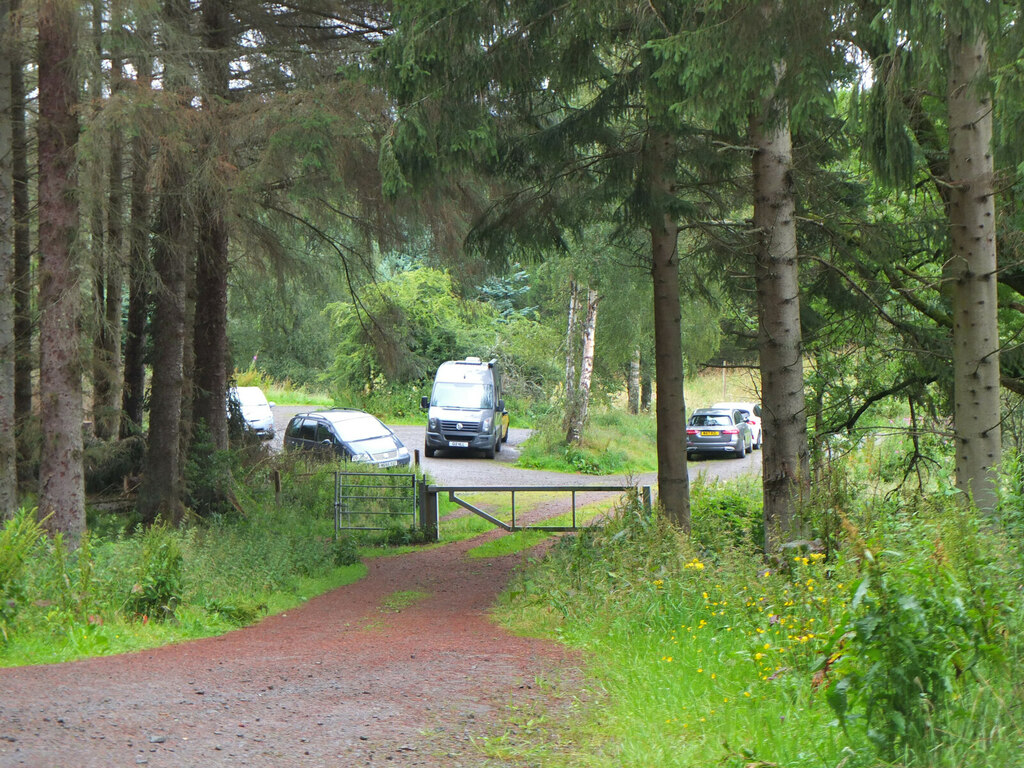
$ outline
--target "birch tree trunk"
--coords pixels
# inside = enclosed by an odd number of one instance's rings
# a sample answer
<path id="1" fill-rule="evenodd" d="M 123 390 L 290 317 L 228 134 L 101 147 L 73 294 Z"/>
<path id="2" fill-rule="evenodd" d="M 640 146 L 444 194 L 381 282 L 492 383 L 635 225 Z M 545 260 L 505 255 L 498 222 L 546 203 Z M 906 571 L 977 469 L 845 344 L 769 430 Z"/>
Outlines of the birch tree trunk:
<path id="1" fill-rule="evenodd" d="M 10 0 L 0 0 L 0 522 L 12 515 L 17 506 L 17 484 L 15 426 L 15 396 L 14 273 L 13 233 L 14 227 L 13 180 L 13 140 L 10 116 L 12 111 L 12 72 L 10 8 Z"/>
<path id="2" fill-rule="evenodd" d="M 674 139 L 667 133 L 652 130 L 645 146 L 645 165 L 652 201 L 649 217 L 649 228 L 651 237 L 655 343 L 657 441 L 659 501 L 672 525 L 686 532 L 690 531 L 690 505 L 685 446 L 685 410 L 679 284 L 678 227 L 674 218 L 668 211 L 668 201 L 672 198 L 675 173 Z"/>
<path id="3" fill-rule="evenodd" d="M 991 100 L 979 89 L 987 71 L 987 42 L 981 34 L 968 37 L 954 30 L 949 37 L 950 66 L 948 83 L 949 164 L 950 182 L 949 219 L 952 250 L 947 273 L 953 280 L 953 320 L 954 412 L 957 486 L 971 497 L 980 511 L 993 512 L 997 502 L 996 475 L 1001 459 L 999 332 L 997 318 L 997 256 L 996 252 Z"/>
<path id="4" fill-rule="evenodd" d="M 39 513 L 50 533 L 61 532 L 73 547 L 85 529 L 82 420 L 82 363 L 79 349 L 81 313 L 79 284 L 80 270 L 75 250 L 79 224 L 75 154 L 79 130 L 76 116 L 78 84 L 74 66 L 77 5 L 69 0 L 44 0 L 39 7 L 38 31 L 39 99 L 38 150 L 40 361 L 40 420 L 43 437 L 40 463 Z"/>
<path id="5" fill-rule="evenodd" d="M 804 395 L 795 206 L 792 184 L 792 145 L 789 124 L 784 105 L 770 102 L 750 122 L 750 140 L 754 148 L 753 169 L 754 226 L 756 233 L 755 269 L 759 320 L 759 352 L 761 373 L 764 441 L 763 448 L 763 511 L 767 553 L 777 552 L 780 545 L 792 537 L 798 524 L 796 517 L 799 499 L 809 480 L 809 462 Z"/>
<path id="6" fill-rule="evenodd" d="M 628 412 L 635 415 L 639 413 L 640 405 L 641 367 L 641 354 L 638 348 L 634 353 L 629 365 L 629 369 L 627 387 L 627 402 Z"/>
<path id="7" fill-rule="evenodd" d="M 588 287 L 587 310 L 581 330 L 581 354 L 579 382 L 575 389 L 575 395 L 566 439 L 567 443 L 577 445 L 581 442 L 589 408 L 589 399 L 594 363 L 595 340 L 598 294 L 594 289 Z"/>
<path id="8" fill-rule="evenodd" d="M 574 278 L 570 278 L 569 301 L 566 341 L 565 375 L 566 421 L 568 425 L 575 400 L 576 374 L 575 360 L 576 356 L 576 338 L 579 309 L 579 290 L 578 285 Z"/>

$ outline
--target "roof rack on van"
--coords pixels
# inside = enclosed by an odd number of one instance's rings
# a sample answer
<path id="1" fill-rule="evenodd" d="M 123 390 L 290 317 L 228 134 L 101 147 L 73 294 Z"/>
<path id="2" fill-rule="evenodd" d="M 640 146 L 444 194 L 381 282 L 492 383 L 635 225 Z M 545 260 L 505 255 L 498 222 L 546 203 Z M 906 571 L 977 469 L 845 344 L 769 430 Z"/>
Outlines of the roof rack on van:
<path id="1" fill-rule="evenodd" d="M 480 357 L 474 356 L 467 356 L 464 360 L 452 361 L 456 364 L 469 365 L 483 365 L 485 364 Z M 486 362 L 487 368 L 493 368 L 498 363 L 496 358 Z"/>

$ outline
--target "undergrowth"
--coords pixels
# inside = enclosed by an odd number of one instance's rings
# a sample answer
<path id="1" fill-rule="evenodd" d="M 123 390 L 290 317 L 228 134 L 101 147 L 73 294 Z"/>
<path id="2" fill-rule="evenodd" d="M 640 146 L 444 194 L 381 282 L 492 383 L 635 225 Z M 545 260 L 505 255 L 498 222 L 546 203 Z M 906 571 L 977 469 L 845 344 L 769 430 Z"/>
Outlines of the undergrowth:
<path id="1" fill-rule="evenodd" d="M 693 489 L 693 536 L 685 536 L 634 504 L 622 507 L 608 525 L 562 538 L 544 559 L 522 573 L 509 590 L 499 613 L 507 626 L 556 638 L 585 652 L 593 700 L 566 738 L 576 749 L 542 755 L 545 766 L 764 766 L 921 766 L 1016 766 L 1024 743 L 1021 628 L 1021 565 L 1018 536 L 964 509 L 952 495 L 891 497 L 883 515 L 870 498 L 845 495 L 831 514 L 804 510 L 818 525 L 838 514 L 843 523 L 828 549 L 817 543 L 770 567 L 757 546 L 760 534 L 759 486 L 743 483 L 699 485 Z"/>

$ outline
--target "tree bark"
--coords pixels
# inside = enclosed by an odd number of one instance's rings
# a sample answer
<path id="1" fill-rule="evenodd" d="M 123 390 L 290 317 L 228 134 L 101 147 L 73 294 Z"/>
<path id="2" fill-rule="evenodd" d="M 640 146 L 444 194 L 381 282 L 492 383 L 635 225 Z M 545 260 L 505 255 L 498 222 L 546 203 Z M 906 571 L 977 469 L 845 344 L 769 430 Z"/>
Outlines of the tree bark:
<path id="1" fill-rule="evenodd" d="M 628 412 L 635 415 L 639 413 L 640 406 L 641 356 L 640 350 L 638 348 L 634 353 L 634 355 L 630 362 L 627 385 L 627 404 Z"/>
<path id="2" fill-rule="evenodd" d="M 750 122 L 750 140 L 754 148 L 753 167 L 754 228 L 756 232 L 755 271 L 759 321 L 759 352 L 762 383 L 763 434 L 763 486 L 766 553 L 776 552 L 781 544 L 791 539 L 798 525 L 797 512 L 800 499 L 809 483 L 809 460 L 804 392 L 795 208 L 792 180 L 792 144 L 789 124 L 784 105 L 770 101 Z"/>
<path id="3" fill-rule="evenodd" d="M 18 0 L 11 2 L 12 14 L 12 42 L 8 49 L 12 57 L 11 86 L 11 102 L 13 193 L 14 309 L 14 345 L 15 385 L 14 396 L 19 482 L 26 483 L 31 477 L 29 457 L 31 452 L 25 427 L 32 416 L 33 390 L 32 373 L 35 368 L 32 352 L 32 337 L 33 327 L 30 217 L 28 153 L 28 142 L 26 126 L 26 97 L 24 77 L 25 56 L 20 41 Z"/>
<path id="4" fill-rule="evenodd" d="M 138 506 L 142 519 L 149 524 L 160 518 L 176 526 L 183 517 L 182 413 L 185 379 L 184 361 L 186 340 L 186 301 L 189 256 L 193 243 L 192 219 L 189 213 L 188 186 L 189 173 L 186 160 L 191 147 L 184 126 L 189 123 L 184 114 L 191 109 L 185 61 L 169 59 L 165 69 L 164 88 L 168 91 L 165 131 L 161 138 L 161 175 L 159 183 L 157 220 L 154 232 L 153 264 L 156 281 L 153 291 L 153 357 L 147 450 Z M 187 0 L 167 0 L 164 5 L 164 24 L 184 37 L 188 25 L 190 9 Z"/>
<path id="5" fill-rule="evenodd" d="M 106 175 L 108 192 L 106 209 L 103 204 L 103 195 L 93 195 L 90 217 L 94 271 L 94 288 L 96 333 L 94 337 L 92 369 L 93 393 L 92 406 L 93 434 L 103 441 L 119 433 L 120 395 L 120 338 L 121 334 L 120 307 L 122 293 L 121 248 L 122 185 L 121 172 L 121 138 L 116 125 L 109 136 L 109 174 L 105 174 L 98 146 L 94 162 L 93 189 L 103 189 Z M 103 96 L 103 4 L 98 0 L 93 0 L 92 31 L 95 59 L 91 97 L 98 112 Z M 111 92 L 115 94 L 121 90 L 121 62 L 112 45 L 110 82 Z M 118 11 L 116 4 L 110 9 L 115 19 Z M 116 46 L 118 38 L 116 32 L 112 37 Z M 104 139 L 98 138 L 97 145 L 102 144 Z"/>
<path id="6" fill-rule="evenodd" d="M 77 181 L 75 155 L 79 129 L 76 116 L 78 83 L 74 71 L 77 4 L 62 0 L 44 0 L 39 7 L 38 31 L 39 101 L 38 147 L 39 179 L 39 207 L 40 403 L 40 415 L 43 437 L 40 466 L 39 513 L 50 533 L 62 533 L 73 547 L 85 529 L 84 490 L 82 456 L 82 363 L 79 350 L 81 313 L 79 286 L 80 270 L 75 250 L 78 227 Z"/>
<path id="7" fill-rule="evenodd" d="M 185 338 L 186 255 L 189 249 L 191 228 L 182 197 L 187 181 L 183 160 L 178 155 L 180 148 L 171 146 L 164 161 L 155 232 L 153 265 L 157 283 L 153 291 L 153 356 L 148 438 L 143 480 L 139 495 L 138 507 L 143 520 L 150 524 L 161 518 L 173 524 L 180 522 L 184 511 L 182 502 L 183 488 L 181 453 L 181 424 L 184 378 L 183 361 Z"/>
<path id="8" fill-rule="evenodd" d="M 576 371 L 575 367 L 576 351 L 576 331 L 578 322 L 579 306 L 579 290 L 578 285 L 574 278 L 570 278 L 568 315 L 566 339 L 565 378 L 566 418 L 566 429 L 570 420 L 576 396 L 575 390 L 576 384 Z"/>
<path id="9" fill-rule="evenodd" d="M 10 119 L 13 93 L 11 79 L 14 64 L 10 42 L 10 0 L 0 0 L 0 101 L 0 521 L 7 519 L 16 511 L 18 496 L 15 430 L 15 389 L 14 278 L 15 272 L 13 246 L 14 213 L 13 192 L 13 145 L 12 124 Z"/>
<path id="10" fill-rule="evenodd" d="M 948 273 L 953 282 L 953 322 L 954 412 L 957 486 L 971 497 L 980 511 L 994 512 L 997 502 L 997 473 L 1001 459 L 999 332 L 997 318 L 997 255 L 996 251 L 993 159 L 991 151 L 992 129 L 992 103 L 979 87 L 987 72 L 987 43 L 980 33 L 969 38 L 954 31 L 949 39 L 951 65 L 948 80 L 949 170 L 950 177 L 949 220 L 952 249 Z"/>
<path id="11" fill-rule="evenodd" d="M 215 178 L 206 184 L 198 218 L 199 228 L 196 268 L 196 295 L 194 348 L 195 360 L 195 395 L 194 418 L 205 423 L 216 449 L 226 449 L 228 445 L 226 402 L 228 374 L 227 317 L 229 262 L 229 235 L 225 213 L 226 202 L 221 179 Z M 228 9 L 224 0 L 204 0 L 201 7 L 206 52 L 201 59 L 207 132 L 204 150 L 210 161 L 219 156 L 222 125 L 222 107 L 229 95 L 228 47 L 230 42 Z M 208 166 L 219 167 L 220 163 L 208 162 Z"/>
<path id="12" fill-rule="evenodd" d="M 566 440 L 568 444 L 579 445 L 582 440 L 589 409 L 589 398 L 593 373 L 598 295 L 594 289 L 588 287 L 588 295 L 586 312 L 581 329 L 581 351 L 579 383 L 575 388 L 575 396 L 571 406 L 569 423 Z"/>
<path id="13" fill-rule="evenodd" d="M 144 413 L 146 328 L 149 302 L 148 278 L 149 270 L 149 248 L 151 196 L 149 190 L 150 144 L 142 134 L 135 134 L 130 141 L 130 158 L 131 168 L 128 243 L 128 275 L 129 297 L 126 322 L 123 365 L 121 438 L 141 433 Z M 143 53 L 133 60 L 137 74 L 136 89 L 152 89 L 152 60 L 148 54 Z M 139 37 L 149 42 L 151 31 L 144 19 L 140 21 Z"/>
<path id="14" fill-rule="evenodd" d="M 679 284 L 678 225 L 667 209 L 673 192 L 675 154 L 672 137 L 667 133 L 651 131 L 645 146 L 645 168 L 652 200 L 649 221 L 652 250 L 652 273 L 654 305 L 656 405 L 659 500 L 669 521 L 676 527 L 686 532 L 690 531 L 690 502 L 685 447 L 685 408 Z"/>

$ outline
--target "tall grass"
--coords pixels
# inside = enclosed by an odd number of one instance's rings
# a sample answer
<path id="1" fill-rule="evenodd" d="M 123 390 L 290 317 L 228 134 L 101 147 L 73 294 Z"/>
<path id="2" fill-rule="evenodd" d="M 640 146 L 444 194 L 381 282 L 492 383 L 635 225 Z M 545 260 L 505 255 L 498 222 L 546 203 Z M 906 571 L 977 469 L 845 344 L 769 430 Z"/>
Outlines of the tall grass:
<path id="1" fill-rule="evenodd" d="M 332 466 L 284 468 L 283 493 L 276 500 L 267 476 L 273 468 L 268 465 L 254 469 L 248 486 L 236 486 L 238 510 L 230 515 L 212 515 L 180 530 L 161 525 L 131 530 L 99 520 L 75 551 L 68 551 L 60 538 L 45 539 L 31 510 L 22 510 L 0 530 L 0 665 L 53 662 L 130 650 L 215 634 L 256 621 L 267 613 L 287 609 L 329 588 L 358 579 L 365 572 L 352 541 L 334 539 L 331 505 L 333 498 Z"/>
<path id="2" fill-rule="evenodd" d="M 718 484 L 694 489 L 694 536 L 685 537 L 635 507 L 625 506 L 608 526 L 562 539 L 543 563 L 524 572 L 509 591 L 500 613 L 506 625 L 552 636 L 584 651 L 592 682 L 592 703 L 566 740 L 579 749 L 546 755 L 545 766 L 883 766 L 1016 766 L 1024 744 L 1024 727 L 1019 543 L 949 499 L 906 496 L 881 518 L 869 498 L 854 499 L 841 511 L 846 527 L 834 552 L 796 551 L 770 566 L 755 548 L 759 489 Z"/>

